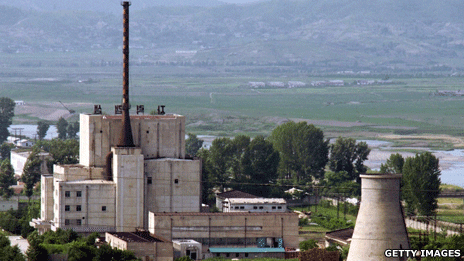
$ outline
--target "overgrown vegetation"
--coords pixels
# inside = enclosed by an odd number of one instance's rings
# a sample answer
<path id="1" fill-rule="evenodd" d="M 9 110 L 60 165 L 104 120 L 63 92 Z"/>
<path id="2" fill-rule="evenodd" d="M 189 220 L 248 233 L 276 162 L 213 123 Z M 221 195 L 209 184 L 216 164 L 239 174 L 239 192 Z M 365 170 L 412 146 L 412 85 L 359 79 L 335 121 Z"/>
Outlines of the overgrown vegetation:
<path id="1" fill-rule="evenodd" d="M 10 209 L 9 211 L 4 212 L 0 212 L 0 227 L 5 230 L 16 235 L 20 235 L 25 238 L 35 229 L 29 226 L 29 222 L 34 218 L 38 218 L 40 213 L 40 203 L 31 201 L 26 207 L 15 210 Z"/>

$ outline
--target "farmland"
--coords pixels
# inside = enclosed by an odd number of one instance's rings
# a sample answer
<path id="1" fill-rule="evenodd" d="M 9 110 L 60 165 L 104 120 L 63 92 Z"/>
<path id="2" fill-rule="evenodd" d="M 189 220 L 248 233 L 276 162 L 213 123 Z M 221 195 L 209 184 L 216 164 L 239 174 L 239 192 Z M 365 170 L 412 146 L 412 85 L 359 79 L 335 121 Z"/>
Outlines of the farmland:
<path id="1" fill-rule="evenodd" d="M 144 104 L 147 113 L 164 103 L 168 113 L 179 113 L 187 116 L 187 130 L 197 133 L 220 135 L 243 133 L 251 135 L 268 134 L 276 125 L 289 120 L 306 120 L 322 128 L 329 136 L 348 135 L 362 137 L 376 137 L 380 134 L 445 134 L 462 137 L 464 122 L 462 115 L 464 96 L 435 96 L 436 90 L 461 90 L 464 78 L 445 75 L 388 75 L 393 84 L 355 85 L 356 80 L 379 80 L 386 75 L 315 75 L 303 73 L 285 73 L 286 66 L 276 66 L 277 71 L 253 73 L 254 66 L 235 66 L 233 72 L 229 72 L 230 66 L 224 65 L 206 66 L 153 65 L 143 66 L 136 62 L 148 55 L 142 50 L 135 50 L 131 55 L 132 63 L 130 79 L 132 104 Z M 41 109 L 64 110 L 58 101 L 62 101 L 69 108 L 79 112 L 91 113 L 94 104 L 102 104 L 104 113 L 113 114 L 113 105 L 121 102 L 121 81 L 120 50 L 77 53 L 6 54 L 0 78 L 0 94 L 16 100 L 23 100 L 36 111 Z M 294 88 L 250 88 L 249 81 L 274 82 L 302 81 L 306 83 L 306 87 Z M 46 116 L 18 109 L 15 123 L 32 123 Z M 311 81 L 344 80 L 345 86 L 310 86 Z M 103 65 L 96 66 L 97 61 L 105 61 Z M 77 115 L 69 116 L 73 119 L 77 119 Z M 54 120 L 51 115 L 47 120 Z"/>

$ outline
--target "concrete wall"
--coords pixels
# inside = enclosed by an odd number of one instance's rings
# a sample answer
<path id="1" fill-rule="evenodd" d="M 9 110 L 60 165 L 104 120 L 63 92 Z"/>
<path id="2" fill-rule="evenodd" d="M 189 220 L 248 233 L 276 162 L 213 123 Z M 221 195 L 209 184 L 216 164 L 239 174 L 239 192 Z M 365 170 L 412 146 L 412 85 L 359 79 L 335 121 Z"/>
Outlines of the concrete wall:
<path id="1" fill-rule="evenodd" d="M 56 182 L 54 197 L 58 203 L 55 206 L 55 227 L 59 227 L 63 229 L 67 229 L 71 228 L 77 232 L 111 231 L 115 231 L 115 186 L 114 182 L 106 181 L 77 181 L 73 182 Z M 78 225 L 77 220 L 81 220 L 81 225 Z M 69 211 L 66 211 L 66 206 L 69 206 Z M 78 198 L 78 192 L 82 195 Z M 69 224 L 66 224 L 66 220 L 69 220 Z M 104 205 L 105 210 L 101 209 Z M 66 196 L 69 191 L 69 197 Z M 80 211 L 77 209 L 80 205 Z"/>
<path id="2" fill-rule="evenodd" d="M 16 210 L 18 210 L 18 199 L 15 197 L 8 199 L 10 200 L 5 200 L 4 198 L 0 197 L 0 212 L 5 211 L 7 211 L 11 209 Z"/>
<path id="3" fill-rule="evenodd" d="M 131 232 L 138 228 L 143 227 L 144 180 L 144 165 L 143 156 L 140 148 L 113 148 L 113 179 L 116 184 L 116 232 Z"/>
<path id="4" fill-rule="evenodd" d="M 132 116 L 131 117 L 131 124 L 134 142 L 136 147 L 140 147 L 145 158 L 185 158 L 185 117 L 180 115 Z M 105 156 L 114 146 L 118 144 L 122 125 L 121 116 L 109 116 L 80 114 L 80 164 L 87 166 L 97 166 L 101 167 L 105 165 Z"/>
<path id="5" fill-rule="evenodd" d="M 96 167 L 88 167 L 83 165 L 77 164 L 70 164 L 68 165 L 54 165 L 54 177 L 61 181 L 67 181 L 90 180 L 102 180 L 104 177 L 104 168 Z"/>
<path id="6" fill-rule="evenodd" d="M 129 242 L 125 240 L 119 238 L 109 233 L 105 233 L 105 239 L 111 247 L 120 249 L 121 250 L 128 250 L 134 252 L 135 256 L 142 259 L 144 261 L 173 261 L 173 247 L 172 242 L 141 242 L 133 241 Z"/>
<path id="7" fill-rule="evenodd" d="M 41 219 L 44 220 L 52 220 L 53 218 L 53 207 L 54 203 L 53 192 L 53 176 L 51 175 L 42 175 L 41 178 Z"/>
<path id="8" fill-rule="evenodd" d="M 154 213 L 150 212 L 149 216 L 150 220 L 149 227 L 150 232 L 170 240 L 175 239 L 187 239 L 216 238 L 257 238 L 262 237 L 279 238 L 283 238 L 285 247 L 298 247 L 298 216 L 293 213 L 200 213 Z"/>
<path id="9" fill-rule="evenodd" d="M 153 184 L 147 184 L 147 191 L 146 196 L 147 210 L 146 215 L 148 215 L 148 211 L 155 212 L 200 212 L 200 200 L 201 190 L 200 186 L 201 180 L 201 164 L 199 160 L 158 159 L 156 160 L 145 160 L 145 171 L 147 174 L 147 179 L 151 178 Z"/>

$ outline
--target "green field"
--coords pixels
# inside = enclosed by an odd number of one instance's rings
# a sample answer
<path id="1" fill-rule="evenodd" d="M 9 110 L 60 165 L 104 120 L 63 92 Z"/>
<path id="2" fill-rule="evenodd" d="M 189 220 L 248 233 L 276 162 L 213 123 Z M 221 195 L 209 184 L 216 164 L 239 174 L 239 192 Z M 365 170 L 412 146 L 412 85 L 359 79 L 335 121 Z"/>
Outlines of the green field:
<path id="1" fill-rule="evenodd" d="M 156 109 L 157 105 L 164 104 L 168 113 L 180 113 L 187 116 L 187 130 L 198 133 L 219 135 L 232 133 L 267 134 L 283 119 L 304 119 L 329 121 L 316 123 L 327 132 L 344 133 L 386 133 L 409 134 L 422 133 L 460 135 L 464 134 L 462 113 L 464 97 L 432 95 L 438 90 L 460 90 L 464 82 L 463 77 L 389 75 L 394 84 L 361 86 L 352 84 L 355 80 L 366 79 L 379 80 L 386 75 L 355 76 L 325 75 L 319 76 L 304 74 L 275 72 L 253 73 L 250 66 L 233 66 L 233 72 L 226 66 L 134 66 L 131 67 L 131 104 L 144 104 L 147 112 Z M 113 105 L 121 102 L 121 81 L 120 50 L 79 53 L 4 54 L 9 66 L 4 65 L 0 74 L 0 95 L 42 106 L 59 101 L 67 103 L 89 103 L 88 107 L 70 104 L 70 109 L 88 113 L 92 111 L 92 104 L 101 104 L 105 113 L 112 114 L 114 109 Z M 308 84 L 306 88 L 280 89 L 253 89 L 247 86 L 248 81 L 279 82 L 302 81 Z M 309 82 L 333 79 L 344 80 L 347 85 L 339 87 L 310 87 Z M 147 54 L 135 49 L 130 58 L 135 64 Z M 25 114 L 15 117 L 15 123 L 20 119 L 31 123 L 39 119 Z M 113 66 L 97 67 L 92 64 L 101 60 L 115 62 Z"/>

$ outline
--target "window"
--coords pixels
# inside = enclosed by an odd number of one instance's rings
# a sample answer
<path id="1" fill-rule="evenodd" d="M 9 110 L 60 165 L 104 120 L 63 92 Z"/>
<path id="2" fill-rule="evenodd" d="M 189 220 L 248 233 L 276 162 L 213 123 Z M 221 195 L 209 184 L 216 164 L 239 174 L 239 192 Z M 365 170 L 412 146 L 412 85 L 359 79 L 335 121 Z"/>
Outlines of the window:
<path id="1" fill-rule="evenodd" d="M 276 206 L 272 206 L 272 209 L 276 209 Z"/>
<path id="2" fill-rule="evenodd" d="M 76 207 L 76 211 L 81 211 L 81 205 L 77 205 Z"/>
<path id="3" fill-rule="evenodd" d="M 152 177 L 148 177 L 147 180 L 147 184 L 152 184 Z"/>
<path id="4" fill-rule="evenodd" d="M 178 178 L 177 180 L 176 178 L 174 181 L 175 184 L 178 184 L 179 182 Z"/>
<path id="5" fill-rule="evenodd" d="M 81 226 L 82 222 L 82 220 L 80 219 L 76 219 L 76 225 Z"/>
<path id="6" fill-rule="evenodd" d="M 257 209 L 257 206 L 253 206 L 253 209 Z"/>
<path id="7" fill-rule="evenodd" d="M 239 253 L 236 253 L 236 257 L 239 257 Z"/>
<path id="8" fill-rule="evenodd" d="M 235 209 L 239 209 L 239 207 L 237 206 L 235 206 Z"/>
<path id="9" fill-rule="evenodd" d="M 249 254 L 247 253 L 245 253 L 245 257 L 248 257 Z"/>
<path id="10" fill-rule="evenodd" d="M 226 253 L 226 257 L 229 257 L 230 255 L 230 253 Z"/>
<path id="11" fill-rule="evenodd" d="M 65 205 L 65 211 L 70 211 L 70 206 L 69 205 Z"/>
<path id="12" fill-rule="evenodd" d="M 69 198 L 70 196 L 70 191 L 65 191 L 65 197 Z"/>
<path id="13" fill-rule="evenodd" d="M 263 209 L 263 206 L 260 206 L 259 209 Z"/>
<path id="14" fill-rule="evenodd" d="M 76 193 L 76 197 L 82 197 L 82 191 L 77 191 Z"/>
<path id="15" fill-rule="evenodd" d="M 102 211 L 106 211 L 106 206 L 102 206 Z"/>
<path id="16" fill-rule="evenodd" d="M 282 207 L 280 206 L 278 206 L 278 209 L 282 209 Z"/>
<path id="17" fill-rule="evenodd" d="M 240 209 L 244 209 L 244 206 L 240 206 Z"/>
<path id="18" fill-rule="evenodd" d="M 69 225 L 70 224 L 70 220 L 69 219 L 65 219 L 65 225 Z"/>
<path id="19" fill-rule="evenodd" d="M 220 253 L 216 253 L 216 257 L 219 257 L 220 255 Z"/>

